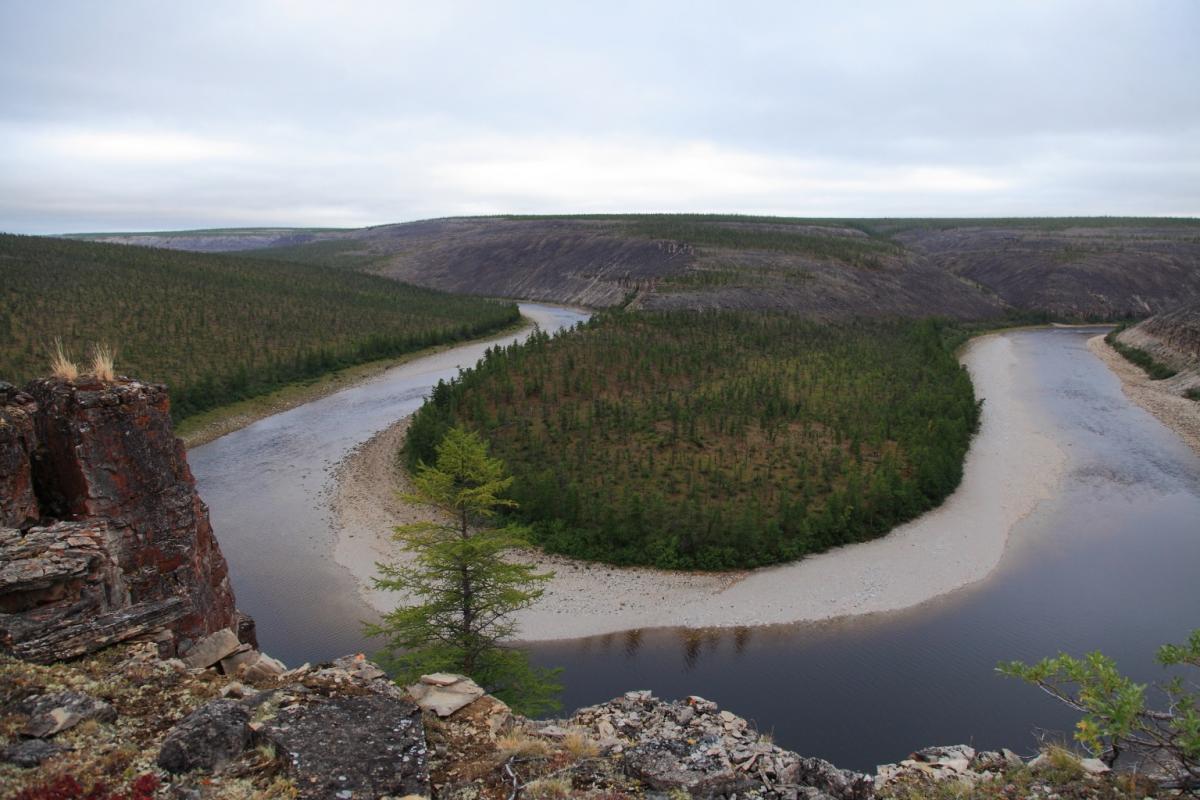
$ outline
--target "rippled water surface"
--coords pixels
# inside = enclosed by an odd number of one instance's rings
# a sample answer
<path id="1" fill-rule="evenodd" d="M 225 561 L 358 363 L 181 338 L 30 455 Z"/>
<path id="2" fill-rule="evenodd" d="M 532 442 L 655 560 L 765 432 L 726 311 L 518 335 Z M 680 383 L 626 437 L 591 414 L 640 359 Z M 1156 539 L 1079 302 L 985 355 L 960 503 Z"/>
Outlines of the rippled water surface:
<path id="1" fill-rule="evenodd" d="M 1076 718 L 1036 690 L 995 674 L 996 662 L 1101 648 L 1143 681 L 1159 676 L 1151 656 L 1159 643 L 1181 639 L 1200 622 L 1200 460 L 1160 423 L 1125 398 L 1116 379 L 1085 347 L 1094 330 L 1051 329 L 1010 333 L 1024 374 L 1015 390 L 1030 398 L 1044 428 L 1067 451 L 1068 467 L 1061 484 L 1016 530 L 1000 567 L 986 581 L 912 610 L 811 625 L 712 631 L 655 630 L 536 645 L 538 662 L 562 667 L 566 709 L 598 702 L 630 689 L 648 688 L 665 697 L 701 694 L 757 722 L 785 747 L 860 769 L 895 760 L 921 745 L 962 742 L 1033 749 L 1036 728 L 1068 732 Z M 415 408 L 434 382 L 479 358 L 480 347 L 401 367 L 379 379 L 258 423 L 191 452 L 190 457 L 230 566 L 240 605 L 259 619 L 263 648 L 292 664 L 372 647 L 359 634 L 358 621 L 373 616 L 356 596 L 350 576 L 334 562 L 326 499 L 332 467 L 353 447 Z M 540 308 L 563 325 L 581 318 L 576 312 Z"/>

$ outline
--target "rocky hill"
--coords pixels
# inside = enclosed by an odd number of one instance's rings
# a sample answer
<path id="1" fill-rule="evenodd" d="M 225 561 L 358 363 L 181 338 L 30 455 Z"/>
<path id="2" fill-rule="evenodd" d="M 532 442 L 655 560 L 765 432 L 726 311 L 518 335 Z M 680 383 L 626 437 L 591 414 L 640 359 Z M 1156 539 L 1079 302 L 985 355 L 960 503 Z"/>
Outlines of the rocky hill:
<path id="1" fill-rule="evenodd" d="M 603 307 L 627 302 L 650 309 L 687 307 L 789 310 L 820 317 L 938 314 L 970 320 L 1039 313 L 1065 319 L 1105 319 L 1146 316 L 1187 298 L 1200 298 L 1200 220 L 1150 219 L 872 220 L 815 220 L 694 215 L 613 215 L 609 216 L 450 218 L 342 231 L 308 231 L 272 236 L 251 228 L 243 239 L 246 247 L 261 256 L 362 269 L 420 285 L 443 290 Z M 237 232 L 223 231 L 208 235 L 126 235 L 106 240 L 195 249 L 230 248 Z"/>

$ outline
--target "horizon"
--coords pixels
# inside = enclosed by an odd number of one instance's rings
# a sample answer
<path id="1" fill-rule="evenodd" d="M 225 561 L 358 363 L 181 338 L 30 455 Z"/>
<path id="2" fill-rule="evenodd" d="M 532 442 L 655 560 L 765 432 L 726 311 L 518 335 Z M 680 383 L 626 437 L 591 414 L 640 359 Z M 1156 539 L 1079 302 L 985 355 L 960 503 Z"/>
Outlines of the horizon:
<path id="1" fill-rule="evenodd" d="M 0 90 L 9 101 L 0 113 L 0 229 L 17 233 L 148 232 L 264 227 L 355 228 L 444 217 L 584 213 L 730 213 L 846 219 L 881 218 L 1200 217 L 1200 49 L 1193 47 L 1200 6 L 1184 0 L 1139 4 L 1070 2 L 957 4 L 929 0 L 901 8 L 875 1 L 835 9 L 758 1 L 733 10 L 673 2 L 580 9 L 452 3 L 436 7 L 364 1 L 332 9 L 311 1 L 157 5 L 129 0 L 100 5 L 73 0 L 52 5 L 0 7 Z"/>

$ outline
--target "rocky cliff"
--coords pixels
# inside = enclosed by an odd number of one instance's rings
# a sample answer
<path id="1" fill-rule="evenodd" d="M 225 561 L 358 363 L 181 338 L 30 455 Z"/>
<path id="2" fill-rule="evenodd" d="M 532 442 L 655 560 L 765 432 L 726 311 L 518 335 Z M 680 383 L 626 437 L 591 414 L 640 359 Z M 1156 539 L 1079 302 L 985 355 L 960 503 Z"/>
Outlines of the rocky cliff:
<path id="1" fill-rule="evenodd" d="M 243 638 L 253 643 L 253 624 L 238 616 L 225 562 L 209 522 L 207 509 L 197 494 L 181 442 L 172 433 L 167 392 L 163 386 L 125 380 L 108 383 L 49 379 L 33 382 L 22 390 L 0 383 L 0 613 L 0 648 L 26 658 L 45 662 L 77 656 L 132 637 L 154 637 L 165 655 L 184 653 L 203 637 L 225 628 L 240 628 Z"/>
<path id="2" fill-rule="evenodd" d="M 1156 360 L 1182 373 L 1190 373 L 1184 377 L 1187 384 L 1200 386 L 1200 301 L 1191 301 L 1154 315 L 1138 324 L 1123 331 L 1118 336 L 1118 340 L 1124 344 L 1146 351 Z"/>

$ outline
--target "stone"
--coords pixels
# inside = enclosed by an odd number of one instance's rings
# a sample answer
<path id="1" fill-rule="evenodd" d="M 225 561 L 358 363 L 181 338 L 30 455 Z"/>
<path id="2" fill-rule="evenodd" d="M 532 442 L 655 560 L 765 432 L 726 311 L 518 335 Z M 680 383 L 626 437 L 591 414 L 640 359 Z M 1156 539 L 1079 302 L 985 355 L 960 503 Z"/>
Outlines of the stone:
<path id="1" fill-rule="evenodd" d="M 910 755 L 911 759 L 928 763 L 966 762 L 968 765 L 976 756 L 976 751 L 971 747 L 964 745 L 954 745 L 950 746 L 936 746 L 924 748 Z"/>
<path id="2" fill-rule="evenodd" d="M 694 798 L 716 797 L 744 791 L 753 785 L 753 781 L 717 756 L 704 754 L 679 740 L 643 744 L 626 751 L 623 755 L 624 769 L 651 789 L 668 792 L 681 791 Z"/>
<path id="3" fill-rule="evenodd" d="M 221 673 L 227 675 L 236 675 L 239 668 L 257 660 L 260 654 L 248 645 L 243 643 L 234 652 L 219 660 L 218 665 Z"/>
<path id="4" fill-rule="evenodd" d="M 1085 758 L 1078 761 L 1080 766 L 1088 775 L 1097 776 L 1111 772 L 1111 768 L 1098 758 Z"/>
<path id="5" fill-rule="evenodd" d="M 251 737 L 250 727 L 251 711 L 247 706 L 234 700 L 220 699 L 211 701 L 190 713 L 174 726 L 165 739 L 157 757 L 157 765 L 168 772 L 181 773 L 196 769 L 215 770 L 236 758 L 249 744 Z"/>
<path id="6" fill-rule="evenodd" d="M 26 739 L 13 744 L 0 751 L 0 761 L 11 763 L 23 768 L 31 768 L 39 766 L 45 761 L 60 753 L 70 750 L 67 746 L 39 739 Z"/>
<path id="7" fill-rule="evenodd" d="M 839 800 L 870 800 L 874 795 L 874 779 L 863 774 L 841 769 L 822 759 L 800 757 L 797 761 L 786 768 L 780 776 L 781 782 L 813 787 Z"/>
<path id="8" fill-rule="evenodd" d="M 263 653 L 257 653 L 257 657 L 247 663 L 240 665 L 236 673 L 241 679 L 253 683 L 263 681 L 283 675 L 286 669 L 283 663 Z"/>
<path id="9" fill-rule="evenodd" d="M 235 632 L 229 629 L 221 629 L 203 638 L 186 651 L 182 659 L 187 666 L 192 669 L 202 669 L 215 665 L 223 659 L 238 651 L 241 645 Z"/>
<path id="10" fill-rule="evenodd" d="M 446 717 L 466 706 L 485 694 L 484 690 L 468 677 L 439 674 L 423 676 L 419 682 L 406 688 L 413 701 L 423 710 L 432 711 L 441 717 Z"/>
<path id="11" fill-rule="evenodd" d="M 428 760 L 420 709 L 414 703 L 378 694 L 339 696 L 283 710 L 258 732 L 262 740 L 274 746 L 288 774 L 295 782 L 301 798 L 330 798 L 341 792 L 350 792 L 353 798 L 373 798 L 385 796 L 430 795 Z"/>
<path id="12" fill-rule="evenodd" d="M 464 676 L 448 673 L 434 673 L 420 676 L 420 682 L 428 685 L 445 687 L 453 685 L 462 681 Z"/>
<path id="13" fill-rule="evenodd" d="M 23 736 L 38 738 L 47 738 L 87 720 L 96 720 L 100 722 L 110 722 L 116 719 L 117 713 L 107 702 L 82 693 L 67 691 L 28 699 L 17 706 L 19 711 L 28 715 L 29 719 L 20 731 Z"/>

